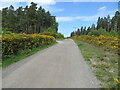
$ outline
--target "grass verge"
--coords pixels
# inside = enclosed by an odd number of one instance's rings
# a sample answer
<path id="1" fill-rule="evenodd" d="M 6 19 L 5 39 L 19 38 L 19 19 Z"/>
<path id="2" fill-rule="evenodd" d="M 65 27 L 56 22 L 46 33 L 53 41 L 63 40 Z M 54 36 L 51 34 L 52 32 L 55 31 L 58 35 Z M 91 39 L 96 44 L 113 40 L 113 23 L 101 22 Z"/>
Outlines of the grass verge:
<path id="1" fill-rule="evenodd" d="M 60 41 L 65 40 L 64 38 L 57 38 L 56 40 Z"/>
<path id="2" fill-rule="evenodd" d="M 93 45 L 86 43 L 76 39 L 73 39 L 76 43 L 80 49 L 83 56 L 85 60 L 90 66 L 93 72 L 98 79 L 100 82 L 101 80 L 101 87 L 104 88 L 113 88 L 117 87 L 117 86 L 113 79 L 116 78 L 118 78 L 118 55 L 114 54 L 116 53 L 109 52 L 103 49 L 104 48 L 97 47 Z"/>
<path id="3" fill-rule="evenodd" d="M 56 44 L 58 42 L 54 42 L 54 43 L 47 45 L 42 46 L 37 48 L 33 48 L 31 51 L 27 51 L 23 50 L 21 51 L 16 55 L 12 55 L 11 57 L 3 59 L 2 62 L 2 68 L 4 68 L 14 63 L 16 63 L 16 62 L 21 60 L 36 53 L 37 52 L 49 47 L 50 47 Z"/>

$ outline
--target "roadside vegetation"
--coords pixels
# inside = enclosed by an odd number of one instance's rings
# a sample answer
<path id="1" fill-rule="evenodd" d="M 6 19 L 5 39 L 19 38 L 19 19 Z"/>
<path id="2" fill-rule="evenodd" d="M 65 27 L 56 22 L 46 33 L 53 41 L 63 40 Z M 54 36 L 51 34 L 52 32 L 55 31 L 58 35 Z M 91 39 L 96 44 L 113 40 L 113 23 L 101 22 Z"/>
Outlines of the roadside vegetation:
<path id="1" fill-rule="evenodd" d="M 66 39 L 64 38 L 58 38 L 55 40 L 60 41 L 62 41 Z"/>
<path id="2" fill-rule="evenodd" d="M 6 67 L 21 60 L 36 53 L 37 53 L 37 52 L 50 47 L 56 44 L 57 44 L 57 42 L 53 42 L 53 43 L 47 45 L 39 46 L 41 47 L 31 49 L 30 51 L 26 50 L 21 50 L 16 54 L 14 56 L 14 54 L 9 57 L 7 57 L 2 60 L 2 64 L 1 64 L 4 69 Z"/>
<path id="3" fill-rule="evenodd" d="M 0 35 L 0 69 L 2 66 L 2 35 Z M 1 31 L 1 27 L 0 29 Z"/>
<path id="4" fill-rule="evenodd" d="M 101 82 L 101 87 L 104 88 L 118 88 L 118 86 L 116 82 L 113 80 L 118 79 L 120 71 L 117 70 L 119 70 L 118 67 L 120 51 L 120 47 L 119 49 L 120 43 L 119 44 L 120 40 L 119 38 L 120 30 L 120 12 L 118 11 L 116 11 L 115 16 L 111 19 L 109 15 L 107 17 L 101 18 L 99 17 L 97 22 L 97 26 L 94 25 L 96 24 L 92 24 L 92 26 L 87 28 L 82 26 L 81 28 L 76 30 L 71 33 L 71 37 L 76 43 L 80 49 L 85 60 L 90 66 L 95 75 Z"/>
<path id="5" fill-rule="evenodd" d="M 104 88 L 112 88 L 117 87 L 116 83 L 114 82 L 114 78 L 118 78 L 118 55 L 111 51 L 109 51 L 100 47 L 95 46 L 95 45 L 84 42 L 79 39 L 74 38 L 73 40 L 74 40 L 80 49 L 85 60 L 90 66 L 95 75 L 98 79 L 99 80 L 101 81 L 101 87 Z"/>
<path id="6" fill-rule="evenodd" d="M 14 6 L 7 7 L 2 9 L 2 38 L 2 65 L 0 61 L 0 66 L 6 67 L 11 64 L 23 59 L 39 51 L 49 47 L 55 44 L 56 44 L 56 40 L 64 40 L 64 36 L 60 33 L 58 33 L 58 22 L 56 22 L 56 17 L 51 15 L 49 11 L 47 11 L 43 8 L 41 6 L 38 8 L 36 3 L 32 2 L 30 6 L 22 7 L 15 9 L 14 10 Z M 118 36 L 120 35 L 120 12 L 116 11 L 114 16 L 111 19 L 109 14 L 107 17 L 100 18 L 102 17 L 98 17 L 97 25 L 93 24 L 92 25 L 92 26 L 87 28 L 86 26 L 84 27 L 79 28 L 71 33 L 71 38 L 76 42 L 82 53 L 84 57 L 86 62 L 90 65 L 97 78 L 101 81 L 101 86 L 105 88 L 113 88 L 117 87 L 116 83 L 114 82 L 114 78 L 118 78 L 118 55 L 120 55 L 119 48 L 120 44 L 120 40 Z"/>
<path id="7" fill-rule="evenodd" d="M 64 36 L 60 33 L 58 33 L 58 24 L 56 21 L 56 20 L 55 16 L 51 16 L 50 12 L 41 7 L 41 6 L 38 8 L 36 3 L 33 2 L 32 1 L 30 6 L 22 7 L 20 7 L 16 9 L 15 10 L 13 5 L 10 6 L 2 9 L 2 46 L 2 64 L 0 63 L 3 67 L 7 67 L 7 66 L 20 60 L 35 53 L 40 50 L 42 50 L 53 45 L 57 43 L 56 40 L 59 39 L 64 39 Z"/>
<path id="8" fill-rule="evenodd" d="M 52 36 L 57 39 L 60 38 L 64 39 L 64 35 L 63 35 L 60 33 L 48 32 L 42 32 L 44 33 L 40 33 L 40 35 L 47 35 Z"/>
<path id="9" fill-rule="evenodd" d="M 102 35 L 98 36 L 92 36 L 86 35 L 82 35 L 80 36 L 76 36 L 72 37 L 82 41 L 86 42 L 90 44 L 92 44 L 96 46 L 104 48 L 104 49 L 110 51 L 108 50 L 114 51 L 114 53 L 118 54 L 118 46 L 120 45 L 119 41 L 120 41 L 118 38 L 119 37 L 110 36 L 106 36 Z"/>
<path id="10" fill-rule="evenodd" d="M 88 35 L 92 36 L 90 35 L 98 36 L 102 35 L 109 36 L 114 36 L 118 37 L 120 34 L 120 12 L 118 11 L 116 11 L 114 17 L 113 15 L 112 20 L 109 15 L 106 17 L 100 18 L 102 17 L 98 17 L 97 25 L 93 24 L 87 28 L 85 25 L 85 27 L 81 26 L 81 28 L 79 28 L 76 30 L 72 32 L 71 33 L 71 37 L 75 36 L 84 35 Z"/>
<path id="11" fill-rule="evenodd" d="M 5 67 L 22 59 L 33 54 L 39 50 L 43 50 L 43 49 L 53 45 L 56 43 L 56 39 L 62 38 L 64 38 L 63 35 L 59 34 L 56 33 L 55 36 L 56 34 L 56 38 L 51 35 L 52 36 L 41 34 L 27 34 L 23 33 L 15 34 L 17 33 L 12 33 L 10 34 L 4 34 L 2 38 L 2 55 L 3 53 L 2 58 L 2 66 Z M 48 33 L 50 34 L 50 32 L 45 32 Z"/>
<path id="12" fill-rule="evenodd" d="M 19 7 L 16 9 L 15 10 L 14 6 L 10 5 L 11 6 L 2 9 L 2 29 L 3 33 L 7 31 L 14 33 L 21 33 L 32 34 L 36 33 L 49 32 L 53 32 L 57 33 L 58 29 L 58 22 L 57 24 L 55 16 L 52 16 L 50 12 L 45 10 L 42 6 L 37 7 L 37 4 L 33 2 L 32 1 L 29 7 L 28 5 L 24 7 Z"/>
<path id="13" fill-rule="evenodd" d="M 11 33 L 13 34 L 7 34 L 3 35 L 2 42 L 3 46 L 2 44 L 2 48 L 3 56 L 2 54 L 3 63 L 3 67 L 5 63 L 7 58 L 11 58 L 13 54 L 14 55 L 17 55 L 21 53 L 22 54 L 27 54 L 32 51 L 33 47 L 34 48 L 42 47 L 44 45 L 48 45 L 54 42 L 55 42 L 55 38 L 51 36 L 42 35 L 36 34 L 29 34 L 31 35 L 25 34 L 17 34 Z M 13 62 L 14 60 L 14 59 L 10 61 L 8 60 L 6 61 Z"/>

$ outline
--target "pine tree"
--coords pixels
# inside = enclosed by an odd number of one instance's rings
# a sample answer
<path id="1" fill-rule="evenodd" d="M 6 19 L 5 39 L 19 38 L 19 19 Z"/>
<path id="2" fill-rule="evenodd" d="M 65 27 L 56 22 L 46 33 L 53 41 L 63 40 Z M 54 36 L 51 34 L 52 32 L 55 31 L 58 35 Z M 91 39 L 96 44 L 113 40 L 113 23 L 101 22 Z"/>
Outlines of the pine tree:
<path id="1" fill-rule="evenodd" d="M 51 31 L 53 32 L 57 32 L 58 30 L 58 22 L 57 24 L 55 16 L 51 16 L 50 12 L 48 10 L 47 13 L 43 7 L 42 9 L 41 5 L 37 10 L 37 4 L 33 2 L 30 3 L 32 4 L 28 7 L 27 5 L 25 8 L 21 7 L 17 8 L 19 9 L 14 10 L 14 7 L 11 5 L 8 9 L 8 7 L 2 9 L 2 13 L 3 19 L 2 18 L 3 28 L 4 32 L 6 30 L 16 33 L 29 33 L 27 34 L 35 33 L 39 33 L 47 31 L 48 28 L 52 28 Z"/>

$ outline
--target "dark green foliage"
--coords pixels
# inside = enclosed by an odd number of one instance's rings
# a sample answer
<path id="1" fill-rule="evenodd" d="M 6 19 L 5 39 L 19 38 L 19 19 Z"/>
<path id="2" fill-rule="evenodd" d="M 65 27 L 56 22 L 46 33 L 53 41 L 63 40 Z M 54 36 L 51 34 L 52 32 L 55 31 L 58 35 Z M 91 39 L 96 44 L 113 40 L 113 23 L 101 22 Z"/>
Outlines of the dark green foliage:
<path id="1" fill-rule="evenodd" d="M 96 30 L 92 29 L 88 34 L 89 35 L 94 35 L 95 36 L 104 35 L 109 36 L 107 35 L 111 36 L 109 35 L 113 36 L 117 36 L 117 32 L 113 31 L 108 32 L 104 29 L 102 28 L 97 29 L 99 30 L 94 29 Z"/>
<path id="2" fill-rule="evenodd" d="M 100 35 L 107 35 L 107 36 L 111 34 L 105 30 L 107 29 L 100 28 L 97 30 Z"/>
<path id="3" fill-rule="evenodd" d="M 32 2 L 31 1 L 31 5 L 28 7 L 27 5 L 25 8 L 21 7 L 17 8 L 19 9 L 14 10 L 14 7 L 12 5 L 9 7 L 3 8 L 2 11 L 2 22 L 3 32 L 6 31 L 10 31 L 14 33 L 28 33 L 26 34 L 40 33 L 45 31 L 50 27 L 52 27 L 52 32 L 57 32 L 58 30 L 57 31 L 58 23 L 57 24 L 56 20 L 55 16 L 51 16 L 50 12 L 49 11 L 45 11 L 45 9 L 40 6 L 41 7 L 37 8 L 37 4 Z"/>
<path id="4" fill-rule="evenodd" d="M 10 31 L 4 31 L 3 35 L 6 34 L 12 34 L 12 32 Z"/>
<path id="5" fill-rule="evenodd" d="M 15 56 L 18 52 L 18 51 L 22 50 L 25 51 L 23 50 L 29 51 L 33 48 L 37 48 L 42 46 L 45 45 L 52 44 L 50 43 L 55 42 L 55 38 L 52 36 L 45 35 L 35 34 L 17 34 L 13 33 L 11 34 L 4 34 L 2 38 L 2 54 L 3 58 L 6 57 L 8 57 L 14 54 Z"/>
<path id="6" fill-rule="evenodd" d="M 72 36 L 81 35 L 96 35 L 94 36 L 105 35 L 116 36 L 120 35 L 118 34 L 120 31 L 120 12 L 118 11 L 117 10 L 114 17 L 112 17 L 112 20 L 109 15 L 106 17 L 100 18 L 102 17 L 98 17 L 97 25 L 95 28 L 95 24 L 92 24 L 92 26 L 87 28 L 82 26 L 81 29 L 77 29 L 77 30 L 72 32 L 71 34 L 71 38 Z"/>
<path id="7" fill-rule="evenodd" d="M 95 30 L 95 24 L 92 24 L 91 28 L 94 30 Z"/>
<path id="8" fill-rule="evenodd" d="M 119 34 L 118 35 L 119 31 L 118 33 L 115 31 L 111 30 L 109 34 L 109 35 L 114 36 L 118 36 Z"/>
<path id="9" fill-rule="evenodd" d="M 57 25 L 56 23 L 56 27 L 52 26 L 53 27 L 49 27 L 49 28 L 44 31 L 46 32 L 57 32 L 58 31 L 57 27 L 56 29 Z"/>
<path id="10" fill-rule="evenodd" d="M 99 36 L 101 34 L 96 30 L 90 30 L 92 31 L 87 34 L 90 35 Z"/>
<path id="11" fill-rule="evenodd" d="M 42 35 L 46 35 L 53 36 L 55 38 L 65 38 L 63 37 L 65 36 L 60 33 L 48 32 L 39 33 Z"/>
<path id="12" fill-rule="evenodd" d="M 120 31 L 120 12 L 118 11 L 116 11 L 115 16 L 112 18 L 111 23 L 111 28 L 115 31 Z"/>

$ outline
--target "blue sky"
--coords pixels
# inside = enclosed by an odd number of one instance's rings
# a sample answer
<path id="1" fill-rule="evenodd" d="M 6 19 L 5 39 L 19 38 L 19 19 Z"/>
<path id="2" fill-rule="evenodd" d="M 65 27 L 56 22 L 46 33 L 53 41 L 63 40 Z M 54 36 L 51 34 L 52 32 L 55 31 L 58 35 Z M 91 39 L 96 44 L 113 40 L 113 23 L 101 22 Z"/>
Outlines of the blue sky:
<path id="1" fill-rule="evenodd" d="M 94 23 L 95 25 L 97 20 L 97 19 L 100 15 L 100 17 L 104 17 L 108 15 L 108 14 L 112 17 L 117 9 L 117 3 L 113 2 L 106 2 L 108 3 L 102 2 L 75 2 L 77 3 L 69 2 L 66 2 L 62 3 L 56 3 L 56 7 L 59 8 L 60 8 L 64 11 L 58 12 L 54 12 L 52 13 L 51 11 L 52 14 L 57 16 L 57 20 L 59 23 L 59 32 L 63 33 L 64 34 L 66 35 L 64 36 L 69 36 L 71 31 L 72 31 L 82 26 L 87 26 L 87 27 Z"/>
<path id="2" fill-rule="evenodd" d="M 100 17 L 104 17 L 108 15 L 108 13 L 111 17 L 113 16 L 115 12 L 118 8 L 117 2 L 79 2 L 74 0 L 74 3 L 73 1 L 69 2 L 56 2 L 53 0 L 46 0 L 46 2 L 43 2 L 43 0 L 42 1 L 38 0 L 32 0 L 28 2 L 28 0 L 27 1 L 23 0 L 19 0 L 16 2 L 8 2 L 8 0 L 3 0 L 1 1 L 0 2 L 0 9 L 4 7 L 10 6 L 12 4 L 15 8 L 19 8 L 17 7 L 21 6 L 25 7 L 26 5 L 30 5 L 30 2 L 33 1 L 38 4 L 38 7 L 41 6 L 47 10 L 49 10 L 50 11 L 52 15 L 56 16 L 56 19 L 59 24 L 59 27 L 58 28 L 60 33 L 64 34 L 65 36 L 69 36 L 71 32 L 82 26 L 87 26 L 87 27 L 94 23 L 95 25 L 97 20 L 97 19 L 100 15 Z"/>

